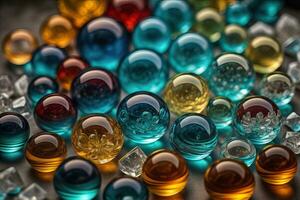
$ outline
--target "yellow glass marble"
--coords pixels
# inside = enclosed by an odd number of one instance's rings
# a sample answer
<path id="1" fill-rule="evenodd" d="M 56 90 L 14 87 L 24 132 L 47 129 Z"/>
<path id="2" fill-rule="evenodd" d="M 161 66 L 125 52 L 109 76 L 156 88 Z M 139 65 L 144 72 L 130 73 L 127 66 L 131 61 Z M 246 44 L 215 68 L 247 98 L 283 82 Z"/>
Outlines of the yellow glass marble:
<path id="1" fill-rule="evenodd" d="M 61 14 L 66 17 L 69 18 L 76 27 L 80 27 L 88 21 L 96 17 L 100 16 L 105 12 L 107 5 L 107 0 L 58 0 L 58 9 Z"/>
<path id="2" fill-rule="evenodd" d="M 178 115 L 186 113 L 199 113 L 203 111 L 206 107 L 208 103 L 209 99 L 209 90 L 206 81 L 198 75 L 191 73 L 184 73 L 173 76 L 170 80 L 166 86 L 163 95 L 165 101 L 169 107 L 170 111 Z"/>
<path id="3" fill-rule="evenodd" d="M 23 29 L 18 29 L 13 31 L 6 35 L 2 43 L 2 50 L 5 57 L 10 63 L 18 65 L 22 65 L 27 63 L 31 60 L 32 54 L 33 51 L 37 48 L 38 44 L 37 40 L 31 32 L 27 30 Z"/>
<path id="4" fill-rule="evenodd" d="M 56 45 L 61 48 L 64 48 L 70 45 L 74 38 L 75 34 L 75 30 L 70 20 L 63 16 L 59 15 L 53 15 L 46 19 L 42 25 L 40 31 L 41 36 L 44 42 L 48 44 Z"/>
<path id="5" fill-rule="evenodd" d="M 218 10 L 220 12 L 226 11 L 224 10 L 231 4 L 235 3 L 237 1 L 235 0 L 211 0 L 212 2 L 212 6 Z"/>
<path id="6" fill-rule="evenodd" d="M 220 38 L 224 28 L 224 20 L 221 14 L 218 13 L 216 9 L 210 8 L 205 8 L 196 13 L 195 21 L 193 29 L 197 32 L 205 36 L 212 42 L 217 42 Z"/>
<path id="7" fill-rule="evenodd" d="M 280 67 L 283 61 L 284 56 L 283 53 L 280 43 L 275 39 L 271 37 L 267 36 L 258 36 L 251 39 L 245 52 L 245 56 L 253 63 L 255 71 L 259 73 L 265 74 L 273 72 Z"/>
<path id="8" fill-rule="evenodd" d="M 72 136 L 71 136 L 73 148 L 78 155 L 86 159 L 91 161 L 97 165 L 107 163 L 114 159 L 118 155 L 122 148 L 124 141 L 123 133 L 120 126 L 116 120 L 107 115 L 103 114 L 94 114 L 85 116 L 78 120 L 73 129 Z"/>

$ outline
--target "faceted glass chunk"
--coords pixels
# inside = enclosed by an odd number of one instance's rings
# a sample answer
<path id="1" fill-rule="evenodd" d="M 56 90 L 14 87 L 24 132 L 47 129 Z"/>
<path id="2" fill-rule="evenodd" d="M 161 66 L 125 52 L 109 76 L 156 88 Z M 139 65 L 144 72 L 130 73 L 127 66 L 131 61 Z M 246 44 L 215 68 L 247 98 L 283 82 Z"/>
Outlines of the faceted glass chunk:
<path id="1" fill-rule="evenodd" d="M 0 93 L 0 113 L 10 111 L 11 109 L 11 103 L 12 103 L 10 98 L 5 94 L 4 93 Z"/>
<path id="2" fill-rule="evenodd" d="M 5 169 L 6 170 L 0 172 L 0 196 L 4 194 L 15 194 L 19 193 L 24 184 L 18 172 L 14 167 L 12 167 Z"/>
<path id="3" fill-rule="evenodd" d="M 119 160 L 119 167 L 121 171 L 125 174 L 130 176 L 137 177 L 141 175 L 142 171 L 143 165 L 147 157 L 143 151 L 138 147 L 136 147 L 130 151 Z"/>
<path id="4" fill-rule="evenodd" d="M 47 192 L 42 188 L 38 185 L 34 183 L 27 187 L 18 195 L 17 200 L 42 200 L 46 198 Z"/>
<path id="5" fill-rule="evenodd" d="M 292 56 L 292 57 L 297 58 L 297 55 L 300 51 L 300 38 L 291 38 L 287 40 L 284 44 L 284 50 L 286 54 Z"/>
<path id="6" fill-rule="evenodd" d="M 275 28 L 279 39 L 281 42 L 285 42 L 288 39 L 292 37 L 296 36 L 300 34 L 300 26 L 299 22 L 297 18 L 292 16 L 288 14 L 283 14 L 278 20 Z"/>
<path id="7" fill-rule="evenodd" d="M 0 75 L 0 93 L 4 93 L 5 94 L 9 97 L 13 95 L 14 94 L 14 90 L 12 82 L 9 76 L 7 75 Z"/>
<path id="8" fill-rule="evenodd" d="M 29 103 L 25 96 L 21 96 L 23 97 L 20 97 L 16 99 L 12 102 L 12 109 L 13 111 L 18 113 L 22 115 L 26 118 L 29 119 L 32 115 Z"/>
<path id="9" fill-rule="evenodd" d="M 268 35 L 272 36 L 275 35 L 275 32 L 273 28 L 269 25 L 262 22 L 257 22 L 254 24 L 250 27 L 249 26 L 248 32 L 250 36 L 263 35 Z"/>
<path id="10" fill-rule="evenodd" d="M 300 116 L 296 113 L 294 112 L 290 114 L 286 119 L 285 124 L 294 131 L 296 132 L 300 131 Z"/>
<path id="11" fill-rule="evenodd" d="M 300 81 L 300 63 L 298 62 L 291 62 L 288 66 L 287 73 L 292 79 L 295 83 L 299 83 Z"/>
<path id="12" fill-rule="evenodd" d="M 27 89 L 29 84 L 29 79 L 27 75 L 22 75 L 15 83 L 14 85 L 16 93 L 21 96 L 25 95 L 27 93 Z"/>
<path id="13" fill-rule="evenodd" d="M 298 132 L 287 132 L 285 138 L 283 140 L 282 144 L 286 146 L 292 150 L 295 154 L 300 154 L 300 133 Z"/>

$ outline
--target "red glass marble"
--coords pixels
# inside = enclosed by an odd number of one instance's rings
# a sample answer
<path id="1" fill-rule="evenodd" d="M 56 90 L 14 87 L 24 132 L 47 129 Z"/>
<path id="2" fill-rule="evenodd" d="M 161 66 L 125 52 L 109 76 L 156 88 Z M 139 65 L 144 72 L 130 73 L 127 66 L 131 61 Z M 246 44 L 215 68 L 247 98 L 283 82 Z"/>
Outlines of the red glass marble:
<path id="1" fill-rule="evenodd" d="M 112 0 L 109 6 L 107 11 L 107 15 L 116 19 L 120 21 L 127 27 L 128 31 L 130 31 L 131 32 L 139 21 L 150 15 L 150 10 L 148 6 L 148 1 L 146 0 Z"/>
<path id="2" fill-rule="evenodd" d="M 66 59 L 59 65 L 57 73 L 57 80 L 62 89 L 66 91 L 69 91 L 71 87 L 72 82 L 81 72 L 83 70 L 89 66 L 89 65 L 86 61 L 81 58 L 76 56 L 71 56 L 73 57 L 69 57 Z"/>

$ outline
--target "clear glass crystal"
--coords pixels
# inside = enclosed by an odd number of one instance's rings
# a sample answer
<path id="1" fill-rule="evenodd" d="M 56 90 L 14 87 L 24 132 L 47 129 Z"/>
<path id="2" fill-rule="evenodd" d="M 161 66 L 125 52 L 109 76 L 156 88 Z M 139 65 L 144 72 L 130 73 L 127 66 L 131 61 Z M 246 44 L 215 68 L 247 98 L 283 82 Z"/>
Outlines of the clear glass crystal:
<path id="1" fill-rule="evenodd" d="M 27 93 L 27 89 L 29 84 L 29 79 L 27 75 L 22 75 L 15 83 L 15 85 L 14 83 L 16 93 L 20 96 L 22 96 L 26 94 Z"/>
<path id="2" fill-rule="evenodd" d="M 279 19 L 277 22 L 276 26 L 275 30 L 276 29 L 277 34 L 280 41 L 283 42 L 287 41 L 288 39 L 292 37 L 299 36 L 300 32 L 300 26 L 299 22 L 297 18 L 292 16 L 288 14 L 283 14 Z"/>
<path id="3" fill-rule="evenodd" d="M 300 154 L 300 133 L 298 132 L 287 132 L 285 138 L 283 140 L 282 144 L 286 146 L 292 150 L 295 154 Z"/>
<path id="4" fill-rule="evenodd" d="M 291 130 L 296 132 L 300 131 L 300 117 L 297 113 L 293 112 L 289 115 L 288 116 L 285 121 L 285 125 L 287 125 Z"/>
<path id="5" fill-rule="evenodd" d="M 18 172 L 14 167 L 10 167 L 0 172 L 0 193 L 4 194 L 15 194 L 19 193 L 22 188 L 24 185 L 24 184 Z"/>
<path id="6" fill-rule="evenodd" d="M 9 76 L 7 75 L 0 75 L 0 93 L 3 93 L 9 97 L 10 97 L 14 94 L 14 90 L 12 82 Z"/>
<path id="7" fill-rule="evenodd" d="M 2 93 L 0 95 L 0 113 L 9 111 L 11 110 L 12 102 L 11 100 L 6 94 Z"/>
<path id="8" fill-rule="evenodd" d="M 275 35 L 275 32 L 273 28 L 269 25 L 262 22 L 257 22 L 254 24 L 250 27 L 249 26 L 248 32 L 250 36 L 261 35 L 261 34 L 264 35 L 271 35 L 271 36 Z"/>
<path id="9" fill-rule="evenodd" d="M 25 96 L 21 96 L 23 97 L 20 97 L 16 99 L 12 102 L 12 109 L 13 111 L 18 113 L 22 115 L 26 118 L 28 119 L 30 118 L 32 113 L 31 114 L 31 109 L 28 101 L 26 97 Z"/>
<path id="10" fill-rule="evenodd" d="M 121 171 L 125 174 L 130 176 L 137 177 L 141 175 L 143 165 L 146 160 L 147 156 L 145 154 L 139 147 L 136 147 L 130 151 L 119 160 L 119 167 Z"/>
<path id="11" fill-rule="evenodd" d="M 300 63 L 298 62 L 291 62 L 288 66 L 287 73 L 292 79 L 295 83 L 299 83 L 300 81 Z"/>
<path id="12" fill-rule="evenodd" d="M 34 183 L 27 187 L 18 195 L 17 200 L 42 200 L 46 198 L 47 192 L 45 190 L 35 183 Z"/>

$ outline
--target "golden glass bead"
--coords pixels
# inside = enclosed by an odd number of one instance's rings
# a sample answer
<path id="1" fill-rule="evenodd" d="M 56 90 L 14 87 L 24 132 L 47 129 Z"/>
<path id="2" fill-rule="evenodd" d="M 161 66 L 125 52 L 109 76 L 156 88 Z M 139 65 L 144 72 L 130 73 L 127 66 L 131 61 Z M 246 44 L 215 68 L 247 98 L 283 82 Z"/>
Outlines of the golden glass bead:
<path id="1" fill-rule="evenodd" d="M 149 191 L 156 195 L 161 196 L 171 196 L 176 194 L 182 191 L 185 187 L 188 181 L 189 171 L 185 161 L 183 157 L 177 153 L 172 151 L 166 150 L 158 150 L 153 153 L 148 157 L 143 166 L 143 170 L 142 177 L 144 181 L 148 187 Z"/>
<path id="2" fill-rule="evenodd" d="M 2 46 L 3 53 L 6 58 L 10 63 L 18 65 L 22 65 L 28 63 L 31 59 L 32 56 L 32 52 L 37 48 L 38 44 L 37 40 L 31 32 L 27 30 L 23 29 L 17 29 L 7 35 L 6 36 L 3 41 Z"/>
<path id="3" fill-rule="evenodd" d="M 47 19 L 45 21 L 42 25 L 40 30 L 41 36 L 44 42 L 48 44 L 56 45 L 61 48 L 64 48 L 70 45 L 70 44 L 73 40 L 75 35 L 75 30 L 72 24 L 67 18 L 60 15 L 55 15 L 51 16 Z"/>
<path id="4" fill-rule="evenodd" d="M 178 115 L 185 113 L 201 113 L 206 107 L 208 103 L 209 99 L 209 92 L 207 84 L 205 80 L 198 75 L 191 73 L 183 73 L 174 76 L 167 84 L 163 93 L 164 99 L 168 106 L 170 111 Z"/>
<path id="5" fill-rule="evenodd" d="M 103 164 L 108 162 L 114 159 L 118 155 L 122 148 L 124 141 L 123 134 L 120 126 L 116 120 L 107 115 L 103 114 L 93 114 L 80 118 L 73 128 L 72 139 L 72 144 L 75 151 L 78 155 L 97 164 Z"/>
<path id="6" fill-rule="evenodd" d="M 66 157 L 67 153 L 67 148 L 63 138 L 57 134 L 49 133 L 43 133 L 39 134 L 36 134 L 31 137 L 27 143 L 25 150 L 25 156 L 27 160 L 35 171 L 45 173 L 54 172 L 57 168 L 63 161 Z"/>
<path id="7" fill-rule="evenodd" d="M 265 74 L 270 73 L 274 71 L 280 67 L 283 61 L 283 52 L 280 43 L 275 39 L 271 37 L 267 36 L 258 36 L 253 38 L 252 38 L 249 43 L 245 53 L 246 56 L 253 64 L 256 72 Z"/>
<path id="8" fill-rule="evenodd" d="M 66 17 L 69 18 L 76 27 L 80 27 L 88 21 L 96 17 L 100 16 L 105 12 L 107 5 L 107 1 L 105 0 L 58 0 L 58 9 L 61 14 Z"/>

